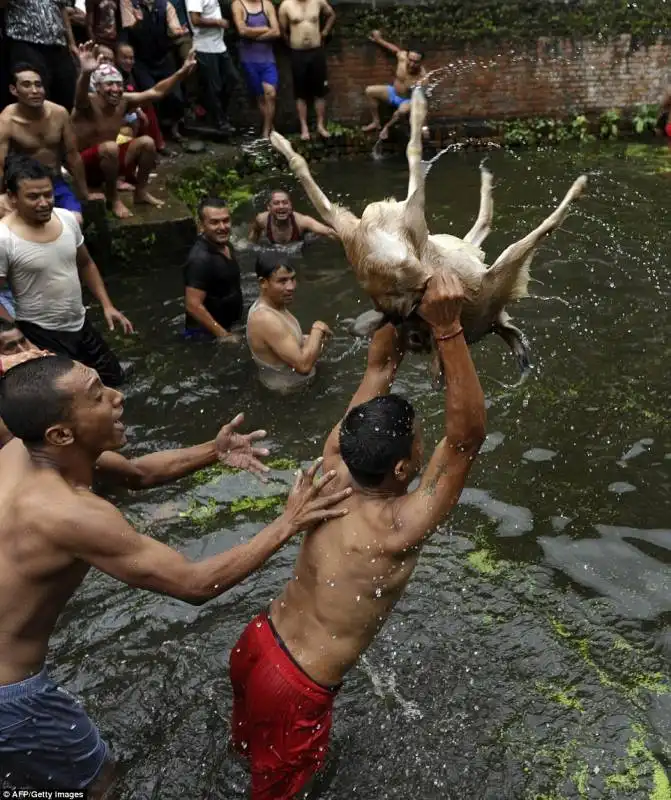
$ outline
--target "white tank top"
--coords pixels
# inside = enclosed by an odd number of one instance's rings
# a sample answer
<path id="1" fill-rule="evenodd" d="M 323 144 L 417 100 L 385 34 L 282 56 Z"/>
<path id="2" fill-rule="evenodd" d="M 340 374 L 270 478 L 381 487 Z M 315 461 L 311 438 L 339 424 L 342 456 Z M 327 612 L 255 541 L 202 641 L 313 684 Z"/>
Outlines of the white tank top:
<path id="1" fill-rule="evenodd" d="M 303 335 L 298 321 L 290 313 L 284 314 L 262 302 L 260 297 L 253 304 L 249 310 L 246 331 L 247 341 L 253 358 L 258 368 L 258 372 L 261 383 L 271 390 L 286 394 L 293 392 L 306 385 L 313 379 L 316 371 L 314 366 L 309 374 L 304 375 L 297 372 L 287 364 L 272 365 L 258 357 L 252 346 L 249 334 L 249 319 L 259 308 L 263 308 L 278 315 L 289 328 L 299 344 L 302 345 Z"/>

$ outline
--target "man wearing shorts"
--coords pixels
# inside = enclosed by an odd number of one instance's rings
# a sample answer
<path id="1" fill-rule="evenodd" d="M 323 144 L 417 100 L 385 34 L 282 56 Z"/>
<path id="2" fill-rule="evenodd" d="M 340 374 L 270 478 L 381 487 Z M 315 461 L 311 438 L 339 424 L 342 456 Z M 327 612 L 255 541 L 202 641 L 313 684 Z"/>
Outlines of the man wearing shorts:
<path id="1" fill-rule="evenodd" d="M 253 441 L 266 435 L 263 430 L 244 436 L 234 432 L 243 415 L 224 426 L 215 440 L 181 450 L 167 451 L 129 460 L 115 452 L 125 444 L 122 394 L 105 386 L 95 371 L 61 356 L 41 356 L 10 367 L 0 381 L 0 413 L 13 438 L 0 452 L 0 506 L 3 510 L 3 523 L 0 527 L 0 763 L 3 775 L 16 784 L 27 782 L 36 789 L 68 791 L 85 790 L 88 800 L 101 800 L 113 779 L 113 763 L 109 747 L 79 701 L 50 677 L 45 665 L 51 636 L 64 608 L 92 566 L 133 587 L 165 594 L 197 606 L 224 593 L 257 569 L 293 535 L 325 519 L 343 515 L 341 510 L 331 511 L 329 507 L 344 500 L 346 493 L 322 497 L 320 489 L 334 477 L 333 473 L 314 483 L 318 462 L 305 475 L 299 474 L 283 514 L 248 542 L 209 558 L 193 562 L 156 539 L 138 533 L 112 504 L 95 495 L 91 488 L 97 478 L 118 487 L 143 488 L 169 482 L 217 462 L 259 473 L 265 469 L 255 456 L 268 454 L 253 447 Z"/>
<path id="2" fill-rule="evenodd" d="M 238 50 L 240 60 L 249 90 L 258 103 L 262 118 L 262 138 L 268 138 L 273 127 L 276 103 L 276 94 L 279 80 L 272 42 L 280 36 L 279 25 L 274 7 L 270 0 L 233 0 L 232 9 L 233 19 L 240 38 Z"/>
<path id="3" fill-rule="evenodd" d="M 39 162 L 21 155 L 10 161 L 6 174 L 6 183 L 9 196 L 15 210 L 0 221 L 0 289 L 8 284 L 15 298 L 17 324 L 26 337 L 39 348 L 68 355 L 96 369 L 109 385 L 120 385 L 124 379 L 124 373 L 116 357 L 89 320 L 82 299 L 82 280 L 101 304 L 110 331 L 118 322 L 125 333 L 130 333 L 133 329 L 127 318 L 113 306 L 102 278 L 85 245 L 80 227 L 71 211 L 53 208 L 53 186 L 49 171 Z"/>
<path id="4" fill-rule="evenodd" d="M 334 26 L 336 15 L 327 0 L 282 0 L 279 11 L 279 21 L 282 32 L 290 47 L 294 92 L 300 124 L 301 139 L 310 140 L 310 134 L 307 120 L 308 104 L 314 102 L 317 130 L 324 139 L 329 137 L 325 122 L 325 98 L 328 91 L 327 66 L 324 42 Z M 325 20 L 324 29 L 320 29 L 322 15 Z"/>
<path id="5" fill-rule="evenodd" d="M 363 131 L 367 132 L 380 130 L 379 137 L 383 141 L 389 137 L 389 129 L 402 117 L 407 116 L 411 107 L 410 97 L 413 86 L 423 79 L 427 73 L 422 65 L 423 54 L 415 50 L 405 50 L 383 39 L 380 31 L 375 30 L 370 36 L 371 40 L 396 56 L 397 60 L 396 74 L 393 83 L 387 86 L 379 85 L 368 86 L 365 91 L 369 102 L 373 118 L 371 123 L 363 127 Z M 387 103 L 394 111 L 390 121 L 381 129 L 379 106 L 380 102 Z"/>
<path id="6" fill-rule="evenodd" d="M 409 402 L 389 391 L 403 355 L 397 329 L 389 323 L 376 332 L 369 348 L 367 372 L 344 417 L 325 442 L 324 467 L 337 471 L 339 481 L 351 483 L 354 490 L 347 503 L 349 516 L 317 527 L 303 540 L 292 579 L 268 610 L 250 623 L 230 653 L 230 673 L 234 695 L 232 734 L 236 749 L 251 761 L 252 800 L 288 800 L 296 797 L 322 765 L 327 752 L 334 700 L 344 677 L 366 650 L 404 592 L 427 538 L 458 501 L 467 475 L 485 437 L 485 401 L 459 322 L 464 291 L 455 275 L 441 273 L 430 279 L 418 312 L 431 327 L 445 374 L 445 432 L 414 492 L 407 489 L 422 467 L 422 444 L 419 423 Z"/>
<path id="7" fill-rule="evenodd" d="M 68 109 L 46 100 L 42 77 L 35 67 L 28 64 L 16 64 L 10 78 L 10 92 L 17 101 L 6 107 L 0 115 L 0 186 L 4 171 L 6 157 L 14 152 L 32 156 L 54 172 L 54 199 L 56 207 L 66 209 L 75 214 L 79 223 L 83 221 L 80 201 L 88 201 L 88 192 L 83 164 L 78 149 Z M 61 166 L 64 160 L 68 166 L 76 191 L 76 196 L 61 174 Z M 0 216 L 12 210 L 7 206 L 6 196 L 2 195 L 0 199 Z"/>
<path id="8" fill-rule="evenodd" d="M 196 68 L 195 56 L 193 52 L 179 70 L 147 91 L 132 93 L 124 92 L 123 77 L 115 66 L 105 63 L 99 64 L 93 53 L 93 45 L 89 43 L 80 48 L 80 73 L 77 84 L 75 107 L 72 117 L 78 145 L 84 164 L 88 186 L 104 186 L 104 197 L 110 210 L 118 218 L 126 218 L 133 215 L 118 196 L 117 178 L 121 176 L 135 185 L 134 203 L 161 207 L 163 202 L 152 196 L 147 189 L 150 174 L 156 163 L 156 144 L 150 136 L 144 135 L 120 145 L 116 143 L 127 113 L 147 104 L 160 101 L 179 82 Z M 92 81 L 96 88 L 96 94 L 88 92 Z"/>

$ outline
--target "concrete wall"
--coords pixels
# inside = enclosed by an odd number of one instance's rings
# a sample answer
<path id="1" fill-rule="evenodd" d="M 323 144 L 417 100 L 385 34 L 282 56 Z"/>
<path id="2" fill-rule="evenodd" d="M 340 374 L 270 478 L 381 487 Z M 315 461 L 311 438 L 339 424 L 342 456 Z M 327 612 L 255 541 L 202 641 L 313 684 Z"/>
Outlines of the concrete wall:
<path id="1" fill-rule="evenodd" d="M 658 103 L 671 81 L 671 44 L 660 38 L 648 45 L 634 45 L 631 35 L 621 35 L 608 42 L 542 38 L 524 45 L 507 46 L 500 43 L 462 47 L 451 45 L 432 46 L 428 41 L 424 45 L 428 70 L 444 68 L 443 73 L 434 75 L 430 106 L 432 119 L 443 121 L 462 119 L 491 120 L 523 116 L 566 117 L 576 113 L 596 113 L 611 107 L 626 109 L 642 103 Z M 388 84 L 393 76 L 395 60 L 371 42 L 345 42 L 336 36 L 328 46 L 329 62 L 329 118 L 347 125 L 358 124 L 368 119 L 364 89 L 367 84 Z M 295 130 L 295 122 L 289 65 L 282 45 L 277 45 L 281 81 L 277 122 L 282 130 Z M 241 97 L 234 110 L 239 122 L 256 120 L 245 97 Z"/>

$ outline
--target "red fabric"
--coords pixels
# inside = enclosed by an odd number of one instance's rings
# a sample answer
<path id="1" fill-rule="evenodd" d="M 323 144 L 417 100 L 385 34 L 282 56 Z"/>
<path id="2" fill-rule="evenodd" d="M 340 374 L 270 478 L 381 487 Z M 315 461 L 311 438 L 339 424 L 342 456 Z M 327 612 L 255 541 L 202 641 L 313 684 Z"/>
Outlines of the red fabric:
<path id="1" fill-rule="evenodd" d="M 85 150 L 80 153 L 85 169 L 87 184 L 93 187 L 97 187 L 105 183 L 105 177 L 100 166 L 100 161 L 99 144 Z M 125 161 L 127 151 L 131 142 L 127 142 L 119 146 L 119 176 L 124 178 L 128 181 L 132 181 L 135 177 L 136 165 L 127 167 Z"/>
<path id="2" fill-rule="evenodd" d="M 156 112 L 152 104 L 142 108 L 147 118 L 147 124 L 142 123 L 140 130 L 141 135 L 149 135 L 155 143 L 157 151 L 162 151 L 165 147 L 165 141 L 161 132 Z"/>
<path id="3" fill-rule="evenodd" d="M 671 137 L 671 122 L 668 122 L 665 126 L 665 133 L 667 137 Z"/>
<path id="4" fill-rule="evenodd" d="M 230 658 L 230 674 L 234 695 L 232 730 L 233 743 L 237 751 L 250 761 L 252 777 L 252 800 L 290 800 L 323 765 L 327 751 L 335 692 L 312 681 L 280 646 L 266 614 L 261 614 L 249 624 L 233 649 Z"/>

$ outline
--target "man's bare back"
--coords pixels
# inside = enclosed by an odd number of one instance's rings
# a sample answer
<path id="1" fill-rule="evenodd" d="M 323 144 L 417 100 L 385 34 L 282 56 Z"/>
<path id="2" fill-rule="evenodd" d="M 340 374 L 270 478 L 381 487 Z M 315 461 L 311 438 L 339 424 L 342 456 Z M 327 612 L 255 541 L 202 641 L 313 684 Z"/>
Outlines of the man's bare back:
<path id="1" fill-rule="evenodd" d="M 15 103 L 6 107 L 0 115 L 0 131 L 8 140 L 10 152 L 18 152 L 35 158 L 45 165 L 53 169 L 60 169 L 65 152 L 64 131 L 69 121 L 69 115 L 66 109 L 50 101 L 44 101 L 43 115 L 37 118 L 24 115 L 19 104 Z"/>
<path id="2" fill-rule="evenodd" d="M 79 501 L 77 492 L 54 470 L 35 467 L 20 440 L 14 440 L 0 450 L 0 585 L 4 588 L 0 595 L 0 685 L 13 683 L 39 671 L 46 657 L 48 641 L 63 608 L 85 576 L 89 567 L 58 546 L 53 521 L 53 510 Z"/>
<path id="3" fill-rule="evenodd" d="M 287 16 L 289 24 L 289 42 L 292 49 L 299 50 L 311 49 L 321 46 L 322 40 L 320 29 L 320 15 L 326 0 L 284 0 L 281 11 Z"/>

